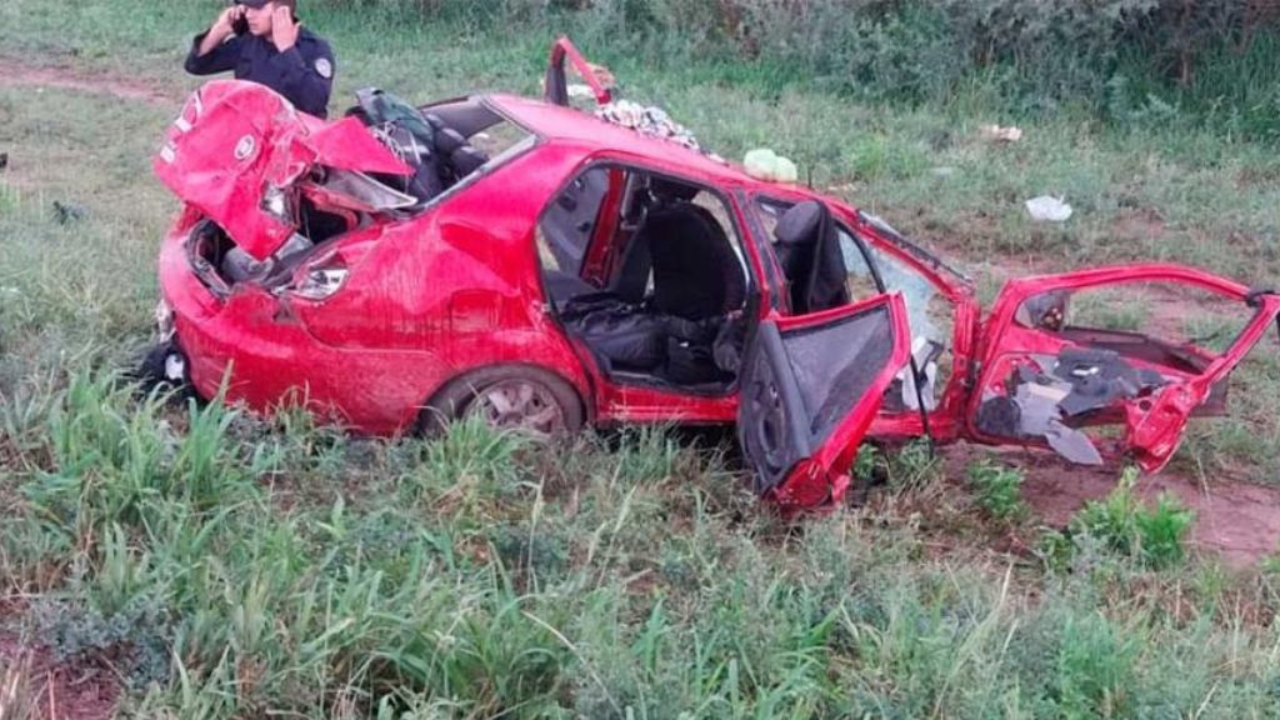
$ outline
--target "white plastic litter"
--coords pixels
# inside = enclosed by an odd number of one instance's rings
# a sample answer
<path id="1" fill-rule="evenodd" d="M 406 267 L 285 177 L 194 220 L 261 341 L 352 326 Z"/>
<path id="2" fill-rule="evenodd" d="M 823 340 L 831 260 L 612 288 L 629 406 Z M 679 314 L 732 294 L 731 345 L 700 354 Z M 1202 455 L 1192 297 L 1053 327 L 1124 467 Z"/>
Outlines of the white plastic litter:
<path id="1" fill-rule="evenodd" d="M 1019 128 L 1015 126 L 1004 127 L 999 125 L 992 124 L 981 126 L 980 132 L 984 139 L 991 141 L 1009 143 L 1019 141 L 1023 135 L 1023 131 Z"/>
<path id="2" fill-rule="evenodd" d="M 776 154 L 771 148 L 759 148 L 747 152 L 744 161 L 745 170 L 751 177 L 770 182 L 795 183 L 798 178 L 798 170 L 794 162 L 787 158 Z"/>
<path id="3" fill-rule="evenodd" d="M 1072 216 L 1073 208 L 1062 199 L 1045 195 L 1026 201 L 1025 205 L 1033 220 L 1040 222 L 1052 222 L 1059 223 L 1064 222 Z"/>

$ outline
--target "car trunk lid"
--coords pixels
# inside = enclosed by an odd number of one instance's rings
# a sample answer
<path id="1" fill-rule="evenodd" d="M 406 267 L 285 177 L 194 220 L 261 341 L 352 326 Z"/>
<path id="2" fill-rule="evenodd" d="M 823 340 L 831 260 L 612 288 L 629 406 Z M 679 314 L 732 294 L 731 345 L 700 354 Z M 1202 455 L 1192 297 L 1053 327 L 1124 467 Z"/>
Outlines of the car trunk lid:
<path id="1" fill-rule="evenodd" d="M 183 201 L 196 208 L 226 231 L 238 247 L 257 260 L 264 260 L 281 248 L 295 233 L 296 195 L 293 187 L 318 165 L 344 172 L 407 175 L 413 170 L 384 146 L 354 117 L 329 123 L 297 111 L 283 97 L 264 86 L 246 81 L 221 80 L 208 83 L 192 95 L 166 133 L 166 140 L 154 158 L 153 169 L 162 182 Z"/>

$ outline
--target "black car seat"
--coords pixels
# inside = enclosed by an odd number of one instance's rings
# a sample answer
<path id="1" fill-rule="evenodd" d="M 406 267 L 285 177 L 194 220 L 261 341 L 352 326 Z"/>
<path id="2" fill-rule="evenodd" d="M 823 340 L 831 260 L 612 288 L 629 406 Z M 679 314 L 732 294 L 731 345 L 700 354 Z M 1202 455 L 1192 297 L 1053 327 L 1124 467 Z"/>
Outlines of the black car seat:
<path id="1" fill-rule="evenodd" d="M 847 305 L 850 300 L 846 284 L 847 274 L 833 217 L 825 205 L 816 201 L 804 201 L 787 210 L 780 219 L 775 229 L 775 251 L 789 284 L 791 312 L 796 315 L 812 313 Z"/>
<path id="2" fill-rule="evenodd" d="M 706 208 L 685 200 L 678 200 L 650 210 L 636 240 L 647 244 L 651 258 L 653 277 L 652 307 L 658 313 L 696 321 L 720 317 L 741 307 L 745 299 L 746 290 L 742 267 L 722 226 Z"/>
<path id="3" fill-rule="evenodd" d="M 435 136 L 435 147 L 442 160 L 443 169 L 442 178 L 447 188 L 474 172 L 490 160 L 488 155 L 471 145 L 459 131 L 449 127 L 437 126 Z M 440 120 L 435 116 L 427 116 L 434 126 Z"/>
<path id="4" fill-rule="evenodd" d="M 722 226 L 707 209 L 686 200 L 666 200 L 649 210 L 629 247 L 622 272 L 631 279 L 596 295 L 580 297 L 569 304 L 569 322 L 609 367 L 626 370 L 651 370 L 660 365 L 670 365 L 671 342 L 686 350 L 689 342 L 697 346 L 698 360 L 699 372 L 683 372 L 681 378 L 720 379 L 718 375 L 708 378 L 702 367 L 715 371 L 711 345 L 719 332 L 723 316 L 742 307 L 746 297 L 746 285 L 740 262 Z M 643 285 L 634 280 L 646 280 L 652 270 L 653 292 L 648 313 L 641 313 L 639 305 L 643 298 Z"/>

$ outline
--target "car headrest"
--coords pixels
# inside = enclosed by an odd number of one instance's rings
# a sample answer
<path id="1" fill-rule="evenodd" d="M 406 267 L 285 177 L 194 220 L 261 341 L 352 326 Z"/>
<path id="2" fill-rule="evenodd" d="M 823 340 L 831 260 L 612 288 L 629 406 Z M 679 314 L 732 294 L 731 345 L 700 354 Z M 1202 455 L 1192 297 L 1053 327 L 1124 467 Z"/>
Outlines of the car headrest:
<path id="1" fill-rule="evenodd" d="M 489 161 L 489 156 L 473 146 L 464 145 L 453 152 L 450 156 L 450 160 L 456 174 L 459 178 L 464 177 L 474 172 Z"/>
<path id="2" fill-rule="evenodd" d="M 653 197 L 665 201 L 676 200 L 691 201 L 700 193 L 699 188 L 682 183 L 670 181 L 656 177 L 652 177 L 649 184 L 649 190 Z"/>
<path id="3" fill-rule="evenodd" d="M 774 230 L 774 236 L 778 242 L 787 245 L 811 243 L 816 241 L 818 229 L 822 220 L 824 209 L 820 202 L 810 200 L 799 203 L 789 209 L 783 214 Z"/>
<path id="4" fill-rule="evenodd" d="M 436 147 L 443 156 L 448 157 L 452 156 L 456 150 L 467 145 L 467 140 L 461 133 L 452 128 L 444 128 L 437 131 L 435 138 Z"/>

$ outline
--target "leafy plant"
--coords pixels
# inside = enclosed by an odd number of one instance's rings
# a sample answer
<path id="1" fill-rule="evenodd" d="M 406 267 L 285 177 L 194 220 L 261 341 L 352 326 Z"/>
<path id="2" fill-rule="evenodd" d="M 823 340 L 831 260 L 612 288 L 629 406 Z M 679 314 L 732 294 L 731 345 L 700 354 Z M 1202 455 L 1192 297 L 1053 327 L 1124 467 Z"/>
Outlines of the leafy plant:
<path id="1" fill-rule="evenodd" d="M 1164 492 L 1160 495 L 1154 508 L 1148 508 L 1139 501 L 1133 489 L 1138 477 L 1138 471 L 1131 467 L 1125 470 L 1116 489 L 1101 501 L 1089 501 L 1072 519 L 1066 532 L 1049 534 L 1042 547 L 1051 563 L 1058 564 L 1068 560 L 1083 548 L 1096 545 L 1108 552 L 1131 558 L 1152 569 L 1165 569 L 1181 563 L 1185 557 L 1185 539 L 1194 520 L 1194 513 L 1184 508 L 1176 497 Z"/>
<path id="2" fill-rule="evenodd" d="M 979 462 L 968 467 L 968 477 L 971 485 L 975 491 L 980 505 L 998 519 L 1008 522 L 1020 520 L 1026 516 L 1028 510 L 1019 493 L 1025 477 L 1017 469 L 996 464 L 989 458 L 985 458 Z"/>

